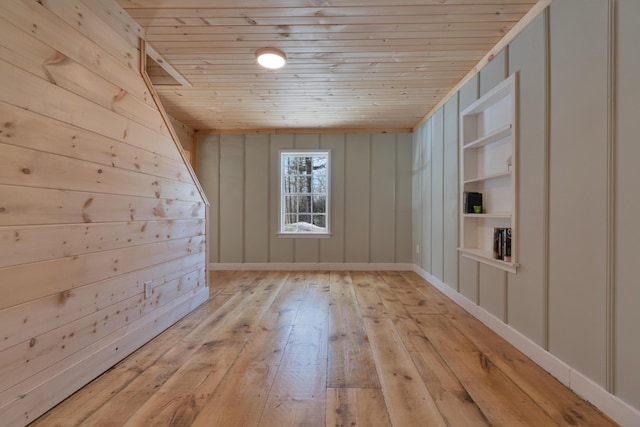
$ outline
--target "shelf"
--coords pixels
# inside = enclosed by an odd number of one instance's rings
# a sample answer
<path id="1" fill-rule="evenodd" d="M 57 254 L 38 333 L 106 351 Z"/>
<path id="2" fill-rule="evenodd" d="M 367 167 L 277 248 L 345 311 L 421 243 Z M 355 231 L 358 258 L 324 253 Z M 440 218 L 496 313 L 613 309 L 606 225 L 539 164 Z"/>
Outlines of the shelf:
<path id="1" fill-rule="evenodd" d="M 515 274 L 519 265 L 516 263 L 511 262 L 507 262 L 493 258 L 492 254 L 478 249 L 458 248 L 458 249 L 464 257 L 478 261 Z"/>
<path id="2" fill-rule="evenodd" d="M 476 149 L 497 141 L 503 138 L 510 136 L 512 132 L 512 124 L 509 124 L 489 134 L 463 145 L 463 149 Z"/>
<path id="3" fill-rule="evenodd" d="M 494 174 L 476 178 L 464 181 L 464 184 L 468 184 L 472 183 L 481 182 L 489 180 L 501 178 L 510 176 L 511 175 L 511 171 L 507 171 L 502 173 Z"/>
<path id="4" fill-rule="evenodd" d="M 463 214 L 463 217 L 468 218 L 476 218 L 497 219 L 505 219 L 510 220 L 512 217 L 512 215 L 508 213 L 483 213 L 479 214 L 471 213 L 466 213 L 468 214 Z"/>

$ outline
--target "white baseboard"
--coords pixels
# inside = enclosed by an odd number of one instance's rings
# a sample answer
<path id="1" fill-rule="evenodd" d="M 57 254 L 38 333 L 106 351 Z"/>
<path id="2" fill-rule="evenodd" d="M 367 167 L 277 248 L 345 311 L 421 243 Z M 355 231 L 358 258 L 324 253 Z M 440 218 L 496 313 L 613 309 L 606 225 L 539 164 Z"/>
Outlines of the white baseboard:
<path id="1" fill-rule="evenodd" d="M 264 271 L 290 270 L 291 271 L 388 271 L 413 271 L 414 265 L 409 263 L 209 263 L 209 270 L 234 270 L 243 271 L 247 270 Z"/>
<path id="2" fill-rule="evenodd" d="M 415 265 L 413 270 L 452 300 L 506 340 L 544 369 L 580 396 L 594 405 L 612 419 L 623 426 L 640 426 L 640 410 L 636 409 L 609 392 L 601 386 L 544 349 L 515 329 L 505 323 L 455 290 L 421 268 Z"/>

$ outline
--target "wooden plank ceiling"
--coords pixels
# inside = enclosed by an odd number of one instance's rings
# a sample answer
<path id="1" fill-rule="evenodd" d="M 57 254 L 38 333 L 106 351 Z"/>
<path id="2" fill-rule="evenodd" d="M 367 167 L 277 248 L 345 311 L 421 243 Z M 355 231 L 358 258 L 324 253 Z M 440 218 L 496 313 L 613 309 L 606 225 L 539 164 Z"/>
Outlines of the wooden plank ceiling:
<path id="1" fill-rule="evenodd" d="M 535 0 L 182 0 L 117 0 L 146 31 L 148 43 L 170 64 L 192 84 L 190 88 L 177 85 L 156 86 L 168 114 L 199 130 L 316 129 L 383 129 L 394 130 L 411 128 L 536 4 Z M 258 66 L 255 60 L 255 51 L 264 47 L 277 47 L 286 53 L 289 63 L 281 70 L 268 71 Z M 151 68 L 150 73 L 157 82 L 165 80 L 160 73 Z"/>

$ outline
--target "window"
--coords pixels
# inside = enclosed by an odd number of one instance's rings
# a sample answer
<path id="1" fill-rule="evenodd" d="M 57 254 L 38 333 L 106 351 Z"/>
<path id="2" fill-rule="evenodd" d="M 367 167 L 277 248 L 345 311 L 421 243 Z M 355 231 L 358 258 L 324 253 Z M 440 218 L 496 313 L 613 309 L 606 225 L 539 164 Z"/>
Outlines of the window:
<path id="1" fill-rule="evenodd" d="M 317 150 L 282 151 L 280 158 L 281 184 L 281 198 L 280 233 L 287 235 L 329 235 L 329 174 L 330 152 Z"/>

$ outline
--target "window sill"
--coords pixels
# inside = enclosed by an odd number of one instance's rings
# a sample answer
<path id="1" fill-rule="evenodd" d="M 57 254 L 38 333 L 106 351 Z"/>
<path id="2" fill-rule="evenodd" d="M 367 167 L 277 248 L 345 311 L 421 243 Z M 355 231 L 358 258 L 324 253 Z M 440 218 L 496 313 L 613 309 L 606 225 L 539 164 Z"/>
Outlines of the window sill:
<path id="1" fill-rule="evenodd" d="M 331 238 L 332 234 L 333 233 L 277 233 L 277 237 L 280 238 L 314 238 L 318 239 Z"/>

